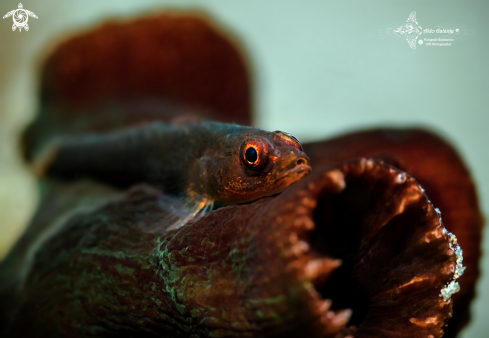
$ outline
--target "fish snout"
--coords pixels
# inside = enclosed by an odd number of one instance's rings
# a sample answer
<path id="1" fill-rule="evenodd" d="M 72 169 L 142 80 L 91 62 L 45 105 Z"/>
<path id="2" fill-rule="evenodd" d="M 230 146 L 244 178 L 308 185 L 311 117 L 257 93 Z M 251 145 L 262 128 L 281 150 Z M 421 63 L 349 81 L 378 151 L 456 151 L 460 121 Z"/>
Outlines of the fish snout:
<path id="1" fill-rule="evenodd" d="M 291 166 L 306 166 L 310 168 L 311 167 L 309 158 L 303 151 L 299 151 L 295 149 L 291 149 L 289 152 L 290 161 L 287 162 L 289 162 Z"/>
<path id="2" fill-rule="evenodd" d="M 294 150 L 290 149 L 289 151 L 283 153 L 282 162 L 278 169 L 277 174 L 280 176 L 293 173 L 305 175 L 310 173 L 312 169 L 311 170 L 310 159 L 306 154 L 301 151 Z"/>
<path id="3" fill-rule="evenodd" d="M 310 159 L 305 155 L 303 156 L 299 156 L 296 161 L 296 165 L 306 165 L 310 167 Z"/>
<path id="4" fill-rule="evenodd" d="M 301 156 L 298 156 L 295 162 L 295 171 L 299 173 L 300 172 L 304 172 L 304 174 L 309 174 L 312 170 L 309 158 L 305 155 Z"/>

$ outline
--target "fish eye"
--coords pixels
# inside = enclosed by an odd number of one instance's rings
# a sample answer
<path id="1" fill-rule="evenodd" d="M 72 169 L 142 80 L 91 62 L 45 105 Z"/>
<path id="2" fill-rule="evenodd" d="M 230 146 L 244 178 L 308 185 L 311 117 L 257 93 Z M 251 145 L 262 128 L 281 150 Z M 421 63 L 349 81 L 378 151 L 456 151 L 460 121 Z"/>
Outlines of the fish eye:
<path id="1" fill-rule="evenodd" d="M 260 160 L 260 144 L 257 142 L 252 141 L 244 144 L 243 155 L 244 162 L 247 166 L 251 168 L 255 168 L 259 165 L 261 161 Z"/>
<path id="2" fill-rule="evenodd" d="M 252 146 L 251 146 L 246 150 L 245 155 L 245 160 L 252 164 L 256 162 L 258 158 L 258 153 L 256 148 Z"/>
<path id="3" fill-rule="evenodd" d="M 241 161 L 245 166 L 254 171 L 262 171 L 267 169 L 267 165 L 269 164 L 268 153 L 270 145 L 266 141 L 259 138 L 249 138 L 243 142 L 240 152 Z"/>

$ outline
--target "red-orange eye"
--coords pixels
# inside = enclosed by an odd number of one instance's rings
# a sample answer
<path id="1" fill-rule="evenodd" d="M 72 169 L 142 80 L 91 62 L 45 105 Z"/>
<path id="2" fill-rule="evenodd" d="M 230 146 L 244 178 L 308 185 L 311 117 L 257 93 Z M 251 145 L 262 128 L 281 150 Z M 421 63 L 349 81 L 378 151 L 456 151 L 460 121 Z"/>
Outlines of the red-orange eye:
<path id="1" fill-rule="evenodd" d="M 254 168 L 260 164 L 261 148 L 262 148 L 260 144 L 255 141 L 251 141 L 244 144 L 244 146 L 242 156 L 244 160 L 245 164 L 251 168 Z"/>
<path id="2" fill-rule="evenodd" d="M 250 169 L 254 171 L 261 172 L 268 169 L 269 160 L 268 157 L 268 153 L 270 145 L 266 140 L 260 138 L 254 137 L 246 140 L 242 145 L 240 152 L 241 159 L 244 165 Z"/>

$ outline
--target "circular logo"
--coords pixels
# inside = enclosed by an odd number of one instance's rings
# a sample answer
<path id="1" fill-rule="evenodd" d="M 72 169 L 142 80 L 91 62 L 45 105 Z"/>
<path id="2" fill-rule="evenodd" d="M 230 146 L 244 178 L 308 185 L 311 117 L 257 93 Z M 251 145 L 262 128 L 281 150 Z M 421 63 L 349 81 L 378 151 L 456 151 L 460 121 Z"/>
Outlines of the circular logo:
<path id="1" fill-rule="evenodd" d="M 423 44 L 423 40 L 420 39 L 418 42 L 421 46 Z"/>
<path id="2" fill-rule="evenodd" d="M 22 26 L 27 22 L 28 18 L 28 16 L 24 9 L 19 9 L 14 13 L 13 18 L 14 21 L 17 26 Z"/>

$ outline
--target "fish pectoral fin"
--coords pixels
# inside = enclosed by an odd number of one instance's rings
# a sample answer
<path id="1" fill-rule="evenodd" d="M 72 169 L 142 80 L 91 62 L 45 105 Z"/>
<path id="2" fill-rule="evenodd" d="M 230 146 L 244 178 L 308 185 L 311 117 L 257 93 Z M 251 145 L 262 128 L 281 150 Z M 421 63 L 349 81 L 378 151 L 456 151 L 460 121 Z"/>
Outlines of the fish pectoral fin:
<path id="1" fill-rule="evenodd" d="M 194 219 L 198 219 L 204 215 L 212 211 L 214 205 L 214 201 L 208 199 L 204 199 L 199 206 L 201 206 L 200 207 L 199 211 L 195 214 Z"/>
<path id="2" fill-rule="evenodd" d="M 159 198 L 158 202 L 159 206 L 159 211 L 156 218 L 150 222 L 144 223 L 138 223 L 138 227 L 143 230 L 150 233 L 158 231 L 168 231 L 180 228 L 190 221 L 195 221 L 213 209 L 213 201 L 203 197 L 196 200 L 195 198 L 189 199 L 190 198 L 172 196 L 162 193 Z"/>
<path id="3" fill-rule="evenodd" d="M 204 215 L 212 210 L 214 202 L 204 197 L 200 198 L 202 199 L 197 200 L 193 199 L 187 201 L 183 207 L 179 209 L 178 215 L 181 216 L 173 222 L 168 222 L 170 223 L 166 230 L 170 230 L 177 229 L 183 226 L 187 223 L 192 220 L 193 221 L 197 220 Z"/>

